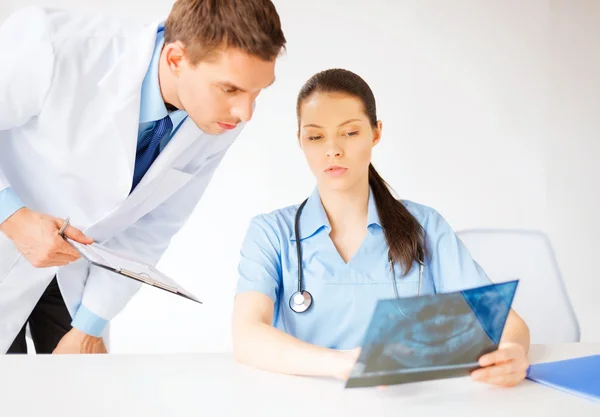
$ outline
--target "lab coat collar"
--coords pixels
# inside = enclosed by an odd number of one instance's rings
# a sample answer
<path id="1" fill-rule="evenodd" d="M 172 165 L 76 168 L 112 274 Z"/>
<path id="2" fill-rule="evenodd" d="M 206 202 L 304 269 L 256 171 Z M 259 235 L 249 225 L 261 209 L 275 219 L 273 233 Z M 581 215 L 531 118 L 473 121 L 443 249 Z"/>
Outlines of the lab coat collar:
<path id="1" fill-rule="evenodd" d="M 149 25 L 142 30 L 131 42 L 128 42 L 120 58 L 116 63 L 98 83 L 99 86 L 120 99 L 121 102 L 125 102 L 133 96 L 140 92 L 142 83 L 151 61 L 154 52 L 158 29 L 165 22 L 161 21 Z"/>
<path id="2" fill-rule="evenodd" d="M 161 93 L 159 78 L 159 68 L 160 58 L 164 41 L 164 30 L 159 26 L 154 50 L 152 58 L 142 84 L 141 91 L 140 113 L 139 122 L 144 123 L 153 122 L 162 119 L 168 115 L 168 111 Z"/>
<path id="3" fill-rule="evenodd" d="M 115 129 L 115 134 L 122 138 L 120 142 L 123 147 L 121 151 L 116 151 L 121 157 L 123 172 L 128 178 L 132 178 L 136 151 L 139 125 L 141 92 L 143 81 L 147 73 L 155 50 L 158 31 L 160 27 L 164 25 L 164 21 L 160 21 L 143 28 L 138 36 L 128 42 L 124 49 L 122 57 L 99 83 L 104 90 L 117 97 L 117 102 L 113 109 L 113 122 Z M 147 186 L 161 176 L 172 164 L 203 132 L 189 118 L 184 121 L 174 137 L 156 159 L 137 186 L 126 199 L 135 204 L 148 196 L 151 191 Z M 129 189 L 123 191 L 128 193 Z"/>

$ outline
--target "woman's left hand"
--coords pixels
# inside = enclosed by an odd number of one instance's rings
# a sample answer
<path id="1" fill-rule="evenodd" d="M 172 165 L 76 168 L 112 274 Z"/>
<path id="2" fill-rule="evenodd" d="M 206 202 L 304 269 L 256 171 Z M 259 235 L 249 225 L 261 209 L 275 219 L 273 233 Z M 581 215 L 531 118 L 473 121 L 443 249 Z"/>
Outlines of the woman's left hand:
<path id="1" fill-rule="evenodd" d="M 500 344 L 498 350 L 480 357 L 479 364 L 482 368 L 472 372 L 471 375 L 474 380 L 491 384 L 508 387 L 515 386 L 525 378 L 527 370 L 529 366 L 529 361 L 524 347 L 521 344 L 508 342 Z"/>

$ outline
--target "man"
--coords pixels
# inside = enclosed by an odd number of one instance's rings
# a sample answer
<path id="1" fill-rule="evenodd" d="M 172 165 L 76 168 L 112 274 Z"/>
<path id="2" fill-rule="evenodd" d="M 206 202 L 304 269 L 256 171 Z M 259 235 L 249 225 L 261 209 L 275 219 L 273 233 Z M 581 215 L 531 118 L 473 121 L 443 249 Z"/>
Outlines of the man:
<path id="1" fill-rule="evenodd" d="M 148 26 L 100 16 L 30 7 L 12 14 L 0 27 L 0 50 L 4 58 L 0 71 L 0 291 L 0 353 L 26 353 L 25 330 L 28 322 L 37 353 L 106 353 L 104 341 L 108 333 L 108 322 L 117 315 L 141 285 L 97 268 L 90 268 L 57 232 L 68 215 L 72 225 L 65 230 L 65 236 L 82 243 L 99 242 L 116 251 L 155 265 L 196 206 L 218 164 L 253 113 L 256 96 L 274 81 L 274 63 L 286 44 L 276 9 L 270 0 L 177 0 L 166 22 Z"/>

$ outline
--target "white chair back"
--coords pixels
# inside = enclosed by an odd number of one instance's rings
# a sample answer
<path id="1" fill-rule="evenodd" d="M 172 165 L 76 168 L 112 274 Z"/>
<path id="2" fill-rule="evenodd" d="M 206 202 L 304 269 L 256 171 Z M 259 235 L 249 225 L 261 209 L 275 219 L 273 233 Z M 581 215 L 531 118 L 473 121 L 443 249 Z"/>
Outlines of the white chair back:
<path id="1" fill-rule="evenodd" d="M 520 280 L 512 307 L 525 321 L 529 327 L 531 336 L 531 343 L 547 344 L 571 342 L 578 342 L 580 338 L 580 328 L 564 285 L 550 241 L 545 234 L 537 231 L 513 230 L 459 230 L 457 234 L 470 251 L 473 258 L 486 272 L 493 282 L 503 282 L 515 279 Z"/>

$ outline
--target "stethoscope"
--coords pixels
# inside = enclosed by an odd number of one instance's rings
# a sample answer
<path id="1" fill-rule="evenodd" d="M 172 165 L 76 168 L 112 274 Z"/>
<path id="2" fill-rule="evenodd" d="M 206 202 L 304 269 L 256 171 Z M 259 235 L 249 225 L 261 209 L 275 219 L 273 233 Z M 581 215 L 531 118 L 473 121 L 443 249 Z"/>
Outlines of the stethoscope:
<path id="1" fill-rule="evenodd" d="M 290 297 L 289 302 L 291 310 L 297 313 L 301 313 L 307 311 L 312 304 L 313 298 L 311 294 L 307 291 L 302 289 L 303 273 L 302 261 L 301 244 L 299 232 L 299 221 L 301 212 L 308 199 L 305 199 L 296 212 L 294 229 L 296 244 L 298 268 L 298 284 L 297 291 Z M 394 263 L 390 253 L 388 251 L 388 258 L 392 279 L 395 298 L 399 300 L 399 297 L 396 280 L 395 281 Z M 419 271 L 418 292 L 418 296 L 420 296 L 421 286 L 424 264 L 422 260 L 419 260 Z"/>

